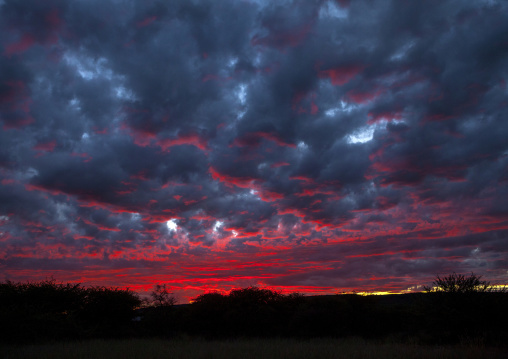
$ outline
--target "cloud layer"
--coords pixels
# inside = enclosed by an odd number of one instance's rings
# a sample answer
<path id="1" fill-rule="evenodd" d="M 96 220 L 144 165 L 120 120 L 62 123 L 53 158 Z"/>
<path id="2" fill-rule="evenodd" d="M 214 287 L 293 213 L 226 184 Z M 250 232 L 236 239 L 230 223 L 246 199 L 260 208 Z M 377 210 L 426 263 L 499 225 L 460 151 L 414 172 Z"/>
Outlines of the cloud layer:
<path id="1" fill-rule="evenodd" d="M 394 291 L 429 282 L 435 274 L 475 271 L 496 282 L 507 282 L 508 222 L 508 7 L 501 1 L 253 1 L 17 1 L 0 1 L 0 267 L 7 279 L 22 280 L 53 276 L 61 280 L 148 289 L 156 282 L 168 282 L 184 299 L 206 290 L 255 285 L 306 292 L 326 293 L 352 289 Z"/>

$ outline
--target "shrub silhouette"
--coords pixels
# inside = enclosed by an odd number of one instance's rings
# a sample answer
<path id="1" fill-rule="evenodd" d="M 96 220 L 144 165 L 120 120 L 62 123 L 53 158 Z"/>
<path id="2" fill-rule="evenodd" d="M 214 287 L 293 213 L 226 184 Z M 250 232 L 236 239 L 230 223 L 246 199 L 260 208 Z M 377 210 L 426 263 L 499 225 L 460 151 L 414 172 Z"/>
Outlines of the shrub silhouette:
<path id="1" fill-rule="evenodd" d="M 426 294 L 422 299 L 419 313 L 424 313 L 423 324 L 427 336 L 431 342 L 446 343 L 457 342 L 465 338 L 490 338 L 494 332 L 506 332 L 506 328 L 502 328 L 501 321 L 494 318 L 506 318 L 507 314 L 506 306 L 501 303 L 506 300 L 506 293 L 496 291 L 495 287 L 488 281 L 482 280 L 482 276 L 472 273 L 468 276 L 455 273 L 442 277 L 436 276 L 432 287 L 424 287 Z"/>
<path id="2" fill-rule="evenodd" d="M 55 340 L 144 336 L 171 336 L 179 334 L 212 338 L 255 337 L 296 337 L 300 338 L 357 336 L 367 338 L 379 338 L 389 336 L 397 338 L 415 338 L 422 343 L 456 343 L 467 338 L 480 338 L 487 343 L 502 343 L 508 340 L 508 307 L 506 303 L 508 293 L 491 290 L 490 283 L 473 274 L 466 276 L 454 274 L 436 278 L 434 288 L 428 288 L 427 293 L 418 293 L 388 296 L 365 296 L 350 294 L 305 297 L 299 294 L 285 295 L 273 290 L 254 287 L 233 290 L 228 294 L 213 292 L 200 295 L 189 305 L 174 305 L 174 298 L 166 285 L 156 285 L 149 300 L 140 308 L 141 301 L 133 291 L 106 287 L 83 287 L 79 284 L 60 284 L 52 280 L 24 283 L 0 282 L 0 319 L 3 325 L 0 331 L 0 342 L 31 342 Z M 136 320 L 132 320 L 135 313 L 139 315 Z"/>
<path id="3" fill-rule="evenodd" d="M 201 334 L 208 337 L 253 336 L 283 335 L 289 322 L 289 316 L 294 314 L 290 310 L 292 301 L 297 301 L 301 297 L 297 295 L 286 296 L 276 291 L 251 286 L 246 288 L 232 290 L 227 296 L 217 292 L 205 293 L 193 299 L 191 309 L 195 329 Z"/>
<path id="4" fill-rule="evenodd" d="M 482 276 L 471 273 L 471 275 L 467 277 L 461 274 L 456 274 L 455 272 L 447 276 L 441 277 L 437 275 L 433 283 L 433 287 L 424 286 L 424 290 L 427 292 L 434 292 L 457 293 L 478 293 L 492 291 L 494 287 L 487 281 L 481 280 Z"/>
<path id="5" fill-rule="evenodd" d="M 87 336 L 114 337 L 119 337 L 128 333 L 134 314 L 134 309 L 140 305 L 141 301 L 137 294 L 127 289 L 111 288 L 98 286 L 85 289 L 85 296 L 80 313 L 80 319 L 84 325 Z"/>
<path id="6" fill-rule="evenodd" d="M 170 291 L 166 284 L 156 284 L 150 295 L 151 299 L 150 306 L 157 307 L 171 307 L 176 304 L 176 299 Z"/>
<path id="7" fill-rule="evenodd" d="M 1 329 L 0 340 L 23 342 L 27 342 L 56 339 L 114 336 L 119 336 L 127 333 L 134 312 L 134 308 L 141 303 L 136 293 L 128 290 L 100 287 L 83 288 L 80 284 L 58 283 L 53 279 L 37 282 L 17 283 L 9 281 L 0 283 L 0 318 L 4 324 Z"/>
<path id="8" fill-rule="evenodd" d="M 0 340 L 24 341 L 35 340 L 53 337 L 69 337 L 77 334 L 76 314 L 79 310 L 84 296 L 83 290 L 79 284 L 59 284 L 53 279 L 37 282 L 17 283 L 9 281 L 0 284 L 0 316 L 4 324 L 1 329 Z"/>

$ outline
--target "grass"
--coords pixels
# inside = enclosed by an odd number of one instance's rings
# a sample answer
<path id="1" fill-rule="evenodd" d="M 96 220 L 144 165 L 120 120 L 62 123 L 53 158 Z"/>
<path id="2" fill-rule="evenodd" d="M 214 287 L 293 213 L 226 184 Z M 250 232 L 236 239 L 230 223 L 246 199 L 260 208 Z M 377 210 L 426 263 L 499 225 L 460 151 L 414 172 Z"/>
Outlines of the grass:
<path id="1" fill-rule="evenodd" d="M 0 357 L 4 359 L 62 359 L 66 358 L 79 359 L 104 358 L 113 359 L 157 359 L 161 358 L 174 359 L 250 359 L 258 358 L 269 359 L 273 358 L 310 359 L 351 359 L 386 358 L 392 359 L 403 358 L 440 359 L 455 358 L 459 359 L 487 358 L 491 359 L 506 358 L 505 348 L 483 347 L 479 345 L 435 346 L 428 346 L 394 343 L 377 343 L 354 338 L 346 339 L 314 339 L 308 340 L 286 339 L 247 339 L 212 341 L 208 341 L 196 339 L 175 339 L 171 340 L 155 339 L 109 340 L 94 340 L 79 342 L 65 342 L 35 345 L 6 345 L 0 346 Z"/>

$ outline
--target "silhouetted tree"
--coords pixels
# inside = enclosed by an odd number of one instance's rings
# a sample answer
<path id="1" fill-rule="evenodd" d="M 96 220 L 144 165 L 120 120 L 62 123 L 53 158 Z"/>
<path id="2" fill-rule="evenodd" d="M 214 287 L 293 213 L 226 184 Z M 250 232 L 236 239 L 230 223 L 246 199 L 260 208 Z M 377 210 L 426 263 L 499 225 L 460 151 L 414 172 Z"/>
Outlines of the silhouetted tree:
<path id="1" fill-rule="evenodd" d="M 197 333 L 206 337 L 218 337 L 225 336 L 228 331 L 229 323 L 227 313 L 230 309 L 228 296 L 218 292 L 209 292 L 200 295 L 192 299 L 190 309 L 190 320 L 188 328 L 192 332 Z"/>
<path id="2" fill-rule="evenodd" d="M 52 278 L 38 282 L 19 283 L 8 281 L 0 284 L 0 319 L 4 324 L 1 329 L 0 340 L 27 341 L 41 340 L 53 337 L 74 337 L 79 330 L 76 326 L 76 313 L 79 312 L 84 294 L 79 284 L 69 284 L 58 283 Z"/>
<path id="3" fill-rule="evenodd" d="M 471 273 L 469 276 L 455 273 L 442 277 L 438 275 L 431 286 L 424 287 L 426 294 L 422 299 L 419 313 L 424 313 L 423 321 L 428 336 L 435 342 L 447 343 L 456 342 L 461 338 L 470 337 L 485 337 L 490 336 L 492 331 L 497 331 L 501 329 L 494 319 L 506 317 L 505 305 L 501 305 L 502 301 L 506 300 L 506 293 L 499 291 L 488 281 L 482 280 L 482 276 Z"/>
<path id="4" fill-rule="evenodd" d="M 98 286 L 86 288 L 86 293 L 81 313 L 81 319 L 87 329 L 88 336 L 121 336 L 127 332 L 134 316 L 134 309 L 140 305 L 141 301 L 137 294 L 128 289 L 111 288 Z"/>
<path id="5" fill-rule="evenodd" d="M 166 284 L 156 284 L 150 295 L 152 300 L 150 304 L 155 307 L 170 307 L 172 306 L 177 302 L 172 292 L 170 292 Z"/>
<path id="6" fill-rule="evenodd" d="M 226 297 L 222 294 L 218 292 L 208 292 L 210 293 L 205 293 L 198 296 L 191 301 L 194 305 L 195 306 L 212 306 L 216 307 L 221 305 L 223 304 Z"/>
<path id="7" fill-rule="evenodd" d="M 137 294 L 129 290 L 101 287 L 82 288 L 80 284 L 58 283 L 53 279 L 38 282 L 16 283 L 8 281 L 0 284 L 0 319 L 4 324 L 0 329 L 0 340 L 27 342 L 39 341 L 53 339 L 80 338 L 98 336 L 117 336 L 125 334 L 130 330 L 134 309 L 140 302 Z"/>
<path id="8" fill-rule="evenodd" d="M 470 276 L 455 273 L 442 277 L 437 275 L 432 287 L 424 286 L 424 291 L 429 292 L 461 293 L 478 293 L 492 291 L 493 287 L 489 281 L 481 280 L 482 276 L 473 274 L 472 272 Z"/>

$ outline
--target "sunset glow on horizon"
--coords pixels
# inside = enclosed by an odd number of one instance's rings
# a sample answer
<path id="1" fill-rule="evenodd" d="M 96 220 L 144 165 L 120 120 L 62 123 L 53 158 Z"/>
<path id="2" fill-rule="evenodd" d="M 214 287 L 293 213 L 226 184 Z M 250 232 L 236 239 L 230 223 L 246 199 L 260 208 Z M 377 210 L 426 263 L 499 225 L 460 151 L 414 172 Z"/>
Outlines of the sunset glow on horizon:
<path id="1" fill-rule="evenodd" d="M 502 1 L 448 1 L 246 0 L 146 1 L 106 0 L 72 1 L 0 0 L 0 280 L 36 281 L 54 277 L 57 281 L 130 288 L 144 294 L 158 283 L 166 283 L 182 304 L 205 292 L 257 286 L 287 293 L 330 294 L 345 292 L 400 293 L 430 285 L 436 275 L 473 272 L 496 284 L 508 283 L 508 23 L 508 4 Z"/>

